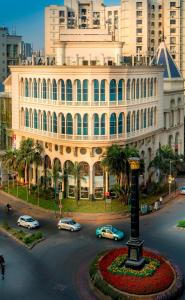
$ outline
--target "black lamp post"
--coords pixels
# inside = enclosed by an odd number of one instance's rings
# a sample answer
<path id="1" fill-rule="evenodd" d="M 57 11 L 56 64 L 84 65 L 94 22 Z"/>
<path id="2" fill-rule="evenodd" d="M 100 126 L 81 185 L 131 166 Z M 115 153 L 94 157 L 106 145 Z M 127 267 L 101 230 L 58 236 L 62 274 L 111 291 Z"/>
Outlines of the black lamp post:
<path id="1" fill-rule="evenodd" d="M 129 164 L 132 172 L 131 187 L 131 235 L 129 241 L 127 242 L 128 250 L 128 255 L 127 259 L 124 266 L 129 267 L 135 269 L 140 269 L 144 266 L 145 262 L 145 260 L 142 256 L 143 241 L 139 239 L 139 174 L 140 162 L 139 158 L 135 157 L 133 157 L 129 159 Z"/>

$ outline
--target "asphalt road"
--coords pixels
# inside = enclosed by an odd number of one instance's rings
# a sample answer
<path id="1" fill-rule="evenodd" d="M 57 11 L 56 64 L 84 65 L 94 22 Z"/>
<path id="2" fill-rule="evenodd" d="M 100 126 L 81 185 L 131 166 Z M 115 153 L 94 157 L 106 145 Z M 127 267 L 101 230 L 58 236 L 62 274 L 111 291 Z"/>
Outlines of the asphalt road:
<path id="1" fill-rule="evenodd" d="M 6 262 L 6 269 L 5 280 L 0 280 L 0 300 L 19 300 L 17 299 L 36 300 L 96 300 L 96 297 L 88 286 L 88 266 L 93 259 L 97 252 L 114 247 L 119 247 L 125 244 L 129 237 L 129 219 L 115 221 L 114 224 L 120 229 L 125 231 L 126 235 L 125 241 L 119 242 L 95 238 L 95 229 L 99 223 L 82 223 L 83 227 L 81 231 L 75 232 L 59 231 L 56 227 L 57 220 L 54 218 L 48 218 L 48 215 L 42 213 L 39 218 L 38 210 L 32 209 L 30 214 L 34 217 L 38 218 L 41 223 L 42 230 L 47 238 L 31 250 L 28 250 L 5 235 L 0 232 L 0 253 L 4 254 Z M 140 222 L 140 228 L 141 236 L 145 241 L 145 247 L 156 249 L 179 265 L 185 274 L 185 231 L 180 231 L 175 228 L 178 219 L 185 219 L 185 195 L 180 198 L 173 201 L 159 211 L 153 214 L 141 217 Z M 9 224 L 16 226 L 16 221 L 19 215 L 18 209 L 22 212 L 29 213 L 25 205 L 19 204 L 17 210 L 14 206 L 13 214 L 7 215 L 4 208 L 4 203 L 11 202 L 10 200 L 0 193 L 0 220 L 8 220 Z M 180 299 L 185 299 L 185 293 Z"/>

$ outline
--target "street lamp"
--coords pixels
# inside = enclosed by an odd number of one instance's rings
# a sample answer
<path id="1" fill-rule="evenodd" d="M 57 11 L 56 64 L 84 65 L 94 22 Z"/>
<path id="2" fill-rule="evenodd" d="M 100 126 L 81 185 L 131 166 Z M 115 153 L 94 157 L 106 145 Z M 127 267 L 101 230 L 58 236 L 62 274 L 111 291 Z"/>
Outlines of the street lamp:
<path id="1" fill-rule="evenodd" d="M 139 177 L 140 159 L 137 157 L 132 157 L 128 159 L 130 167 L 132 172 L 131 185 L 131 199 L 130 197 L 131 203 L 131 235 L 129 241 L 127 242 L 128 250 L 128 255 L 127 259 L 125 263 L 125 266 L 133 269 L 140 269 L 144 266 L 145 262 L 145 260 L 142 256 L 143 241 L 139 239 Z"/>

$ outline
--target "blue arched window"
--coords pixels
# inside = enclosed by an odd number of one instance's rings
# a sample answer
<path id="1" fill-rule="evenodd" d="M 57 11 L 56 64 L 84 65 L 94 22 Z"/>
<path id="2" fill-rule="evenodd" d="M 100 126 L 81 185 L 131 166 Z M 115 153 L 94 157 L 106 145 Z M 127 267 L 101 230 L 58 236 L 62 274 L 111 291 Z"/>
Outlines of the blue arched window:
<path id="1" fill-rule="evenodd" d="M 119 134 L 123 133 L 123 113 L 120 113 L 118 119 L 118 132 Z"/>
<path id="2" fill-rule="evenodd" d="M 153 118 L 154 112 L 153 114 L 153 109 L 152 107 L 151 112 L 150 119 L 151 117 L 150 122 L 150 126 L 153 126 L 154 121 L 153 123 Z"/>
<path id="3" fill-rule="evenodd" d="M 25 82 L 25 97 L 29 97 L 29 91 L 28 80 L 26 77 Z"/>
<path id="4" fill-rule="evenodd" d="M 66 117 L 66 133 L 69 134 L 73 134 L 73 121 L 72 116 L 69 112 Z"/>
<path id="5" fill-rule="evenodd" d="M 72 101 L 72 83 L 70 79 L 68 79 L 66 83 L 66 100 L 68 101 Z"/>
<path id="6" fill-rule="evenodd" d="M 98 114 L 94 114 L 94 135 L 99 135 L 99 118 Z"/>
<path id="7" fill-rule="evenodd" d="M 81 135 L 82 133 L 82 124 L 81 115 L 79 114 L 77 114 L 77 135 Z"/>
<path id="8" fill-rule="evenodd" d="M 121 80 L 123 79 L 119 80 L 118 87 L 118 101 L 122 101 L 123 99 L 123 80 Z"/>
<path id="9" fill-rule="evenodd" d="M 53 132 L 56 133 L 57 133 L 57 116 L 55 112 L 53 114 Z"/>
<path id="10" fill-rule="evenodd" d="M 61 115 L 61 134 L 65 134 L 65 118 L 63 112 Z"/>
<path id="11" fill-rule="evenodd" d="M 81 81 L 79 80 L 77 80 L 77 101 L 81 101 Z"/>
<path id="12" fill-rule="evenodd" d="M 151 79 L 150 90 L 150 96 L 152 97 L 154 94 L 154 89 L 153 78 Z"/>
<path id="13" fill-rule="evenodd" d="M 49 121 L 48 121 L 50 125 L 50 132 L 52 132 L 53 128 L 53 124 L 52 117 L 49 113 Z"/>
<path id="14" fill-rule="evenodd" d="M 47 131 L 47 116 L 45 111 L 44 110 L 43 117 L 43 130 L 46 131 Z"/>
<path id="15" fill-rule="evenodd" d="M 143 91 L 144 93 L 143 88 L 143 79 L 141 79 L 141 97 L 142 99 L 144 95 Z"/>
<path id="16" fill-rule="evenodd" d="M 37 82 L 35 78 L 34 77 L 33 85 L 33 89 L 34 93 L 33 94 L 34 98 L 37 98 Z"/>
<path id="17" fill-rule="evenodd" d="M 117 130 L 116 118 L 116 114 L 114 113 L 112 113 L 110 117 L 110 134 L 116 134 Z"/>
<path id="18" fill-rule="evenodd" d="M 113 78 L 110 82 L 110 101 L 116 101 L 116 82 Z"/>
<path id="19" fill-rule="evenodd" d="M 94 101 L 99 101 L 99 81 L 95 79 L 94 82 Z"/>
<path id="20" fill-rule="evenodd" d="M 34 128 L 37 129 L 38 129 L 38 117 L 37 112 L 38 111 L 34 110 Z"/>
<path id="21" fill-rule="evenodd" d="M 144 98 L 148 97 L 147 96 L 147 83 L 145 78 L 144 80 Z"/>
<path id="22" fill-rule="evenodd" d="M 63 80 L 60 81 L 61 85 L 61 101 L 65 101 L 65 85 Z"/>
<path id="23" fill-rule="evenodd" d="M 105 113 L 103 113 L 101 117 L 101 135 L 105 135 Z"/>
<path id="24" fill-rule="evenodd" d="M 147 96 L 150 97 L 150 79 L 148 77 L 148 87 Z"/>
<path id="25" fill-rule="evenodd" d="M 136 120 L 136 130 L 139 130 L 139 111 L 137 111 Z"/>
<path id="26" fill-rule="evenodd" d="M 100 92 L 100 101 L 105 101 L 105 80 L 103 80 L 101 81 Z"/>
<path id="27" fill-rule="evenodd" d="M 52 98 L 53 100 L 57 100 L 57 84 L 55 78 L 52 83 Z"/>
<path id="28" fill-rule="evenodd" d="M 27 108 L 26 107 L 25 114 L 25 123 L 26 127 L 29 127 L 29 113 Z"/>
<path id="29" fill-rule="evenodd" d="M 130 96 L 131 86 L 131 82 L 129 78 L 127 81 L 127 89 L 126 93 L 127 97 L 126 96 L 127 100 L 130 100 Z"/>
<path id="30" fill-rule="evenodd" d="M 147 113 L 145 108 L 144 113 L 144 128 L 146 128 L 146 119 Z"/>
<path id="31" fill-rule="evenodd" d="M 131 125 L 130 122 L 131 124 L 131 119 L 130 114 L 131 116 L 130 111 L 127 115 L 127 133 L 130 133 L 131 129 Z"/>
<path id="32" fill-rule="evenodd" d="M 136 121 L 135 114 L 135 110 L 132 114 L 132 129 L 131 127 L 132 131 L 135 131 L 136 127 Z"/>
<path id="33" fill-rule="evenodd" d="M 132 82 L 132 99 L 135 99 L 135 79 L 133 79 Z"/>
<path id="34" fill-rule="evenodd" d="M 139 99 L 140 90 L 139 87 L 140 89 L 139 84 L 139 79 L 137 79 L 136 84 L 136 99 Z"/>
<path id="35" fill-rule="evenodd" d="M 43 99 L 46 99 L 47 97 L 47 90 L 46 81 L 47 80 L 43 79 L 42 86 L 42 95 Z"/>
<path id="36" fill-rule="evenodd" d="M 88 80 L 86 79 L 84 80 L 83 81 L 83 101 L 88 101 Z"/>
<path id="37" fill-rule="evenodd" d="M 84 136 L 88 135 L 88 114 L 85 114 L 83 118 L 83 135 L 86 135 Z"/>

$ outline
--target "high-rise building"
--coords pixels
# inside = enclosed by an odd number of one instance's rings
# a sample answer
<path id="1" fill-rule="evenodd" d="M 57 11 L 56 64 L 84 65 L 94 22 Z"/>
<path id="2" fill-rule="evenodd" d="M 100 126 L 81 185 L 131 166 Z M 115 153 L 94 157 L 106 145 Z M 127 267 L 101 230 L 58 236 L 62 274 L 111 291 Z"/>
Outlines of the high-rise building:
<path id="1" fill-rule="evenodd" d="M 27 58 L 32 56 L 32 52 L 33 52 L 31 43 L 27 43 L 23 41 L 21 43 L 21 58 L 24 60 Z"/>
<path id="2" fill-rule="evenodd" d="M 21 36 L 15 35 L 10 35 L 7 27 L 0 27 L 0 92 L 3 88 L 2 83 L 9 73 L 9 69 L 8 66 L 11 65 L 15 65 L 19 64 L 20 60 L 21 48 Z"/>
<path id="3" fill-rule="evenodd" d="M 63 6 L 53 5 L 46 7 L 45 14 L 45 51 L 46 55 L 55 56 L 56 46 L 56 41 L 69 41 L 71 35 L 80 41 L 84 41 L 109 40 L 123 42 L 122 56 L 135 56 L 139 59 L 147 57 L 149 59 L 153 57 L 161 41 L 165 39 L 167 45 L 172 55 L 185 78 L 185 0 L 120 0 L 120 6 L 113 6 L 107 7 L 103 4 L 103 0 L 94 1 L 74 0 L 65 0 Z"/>

